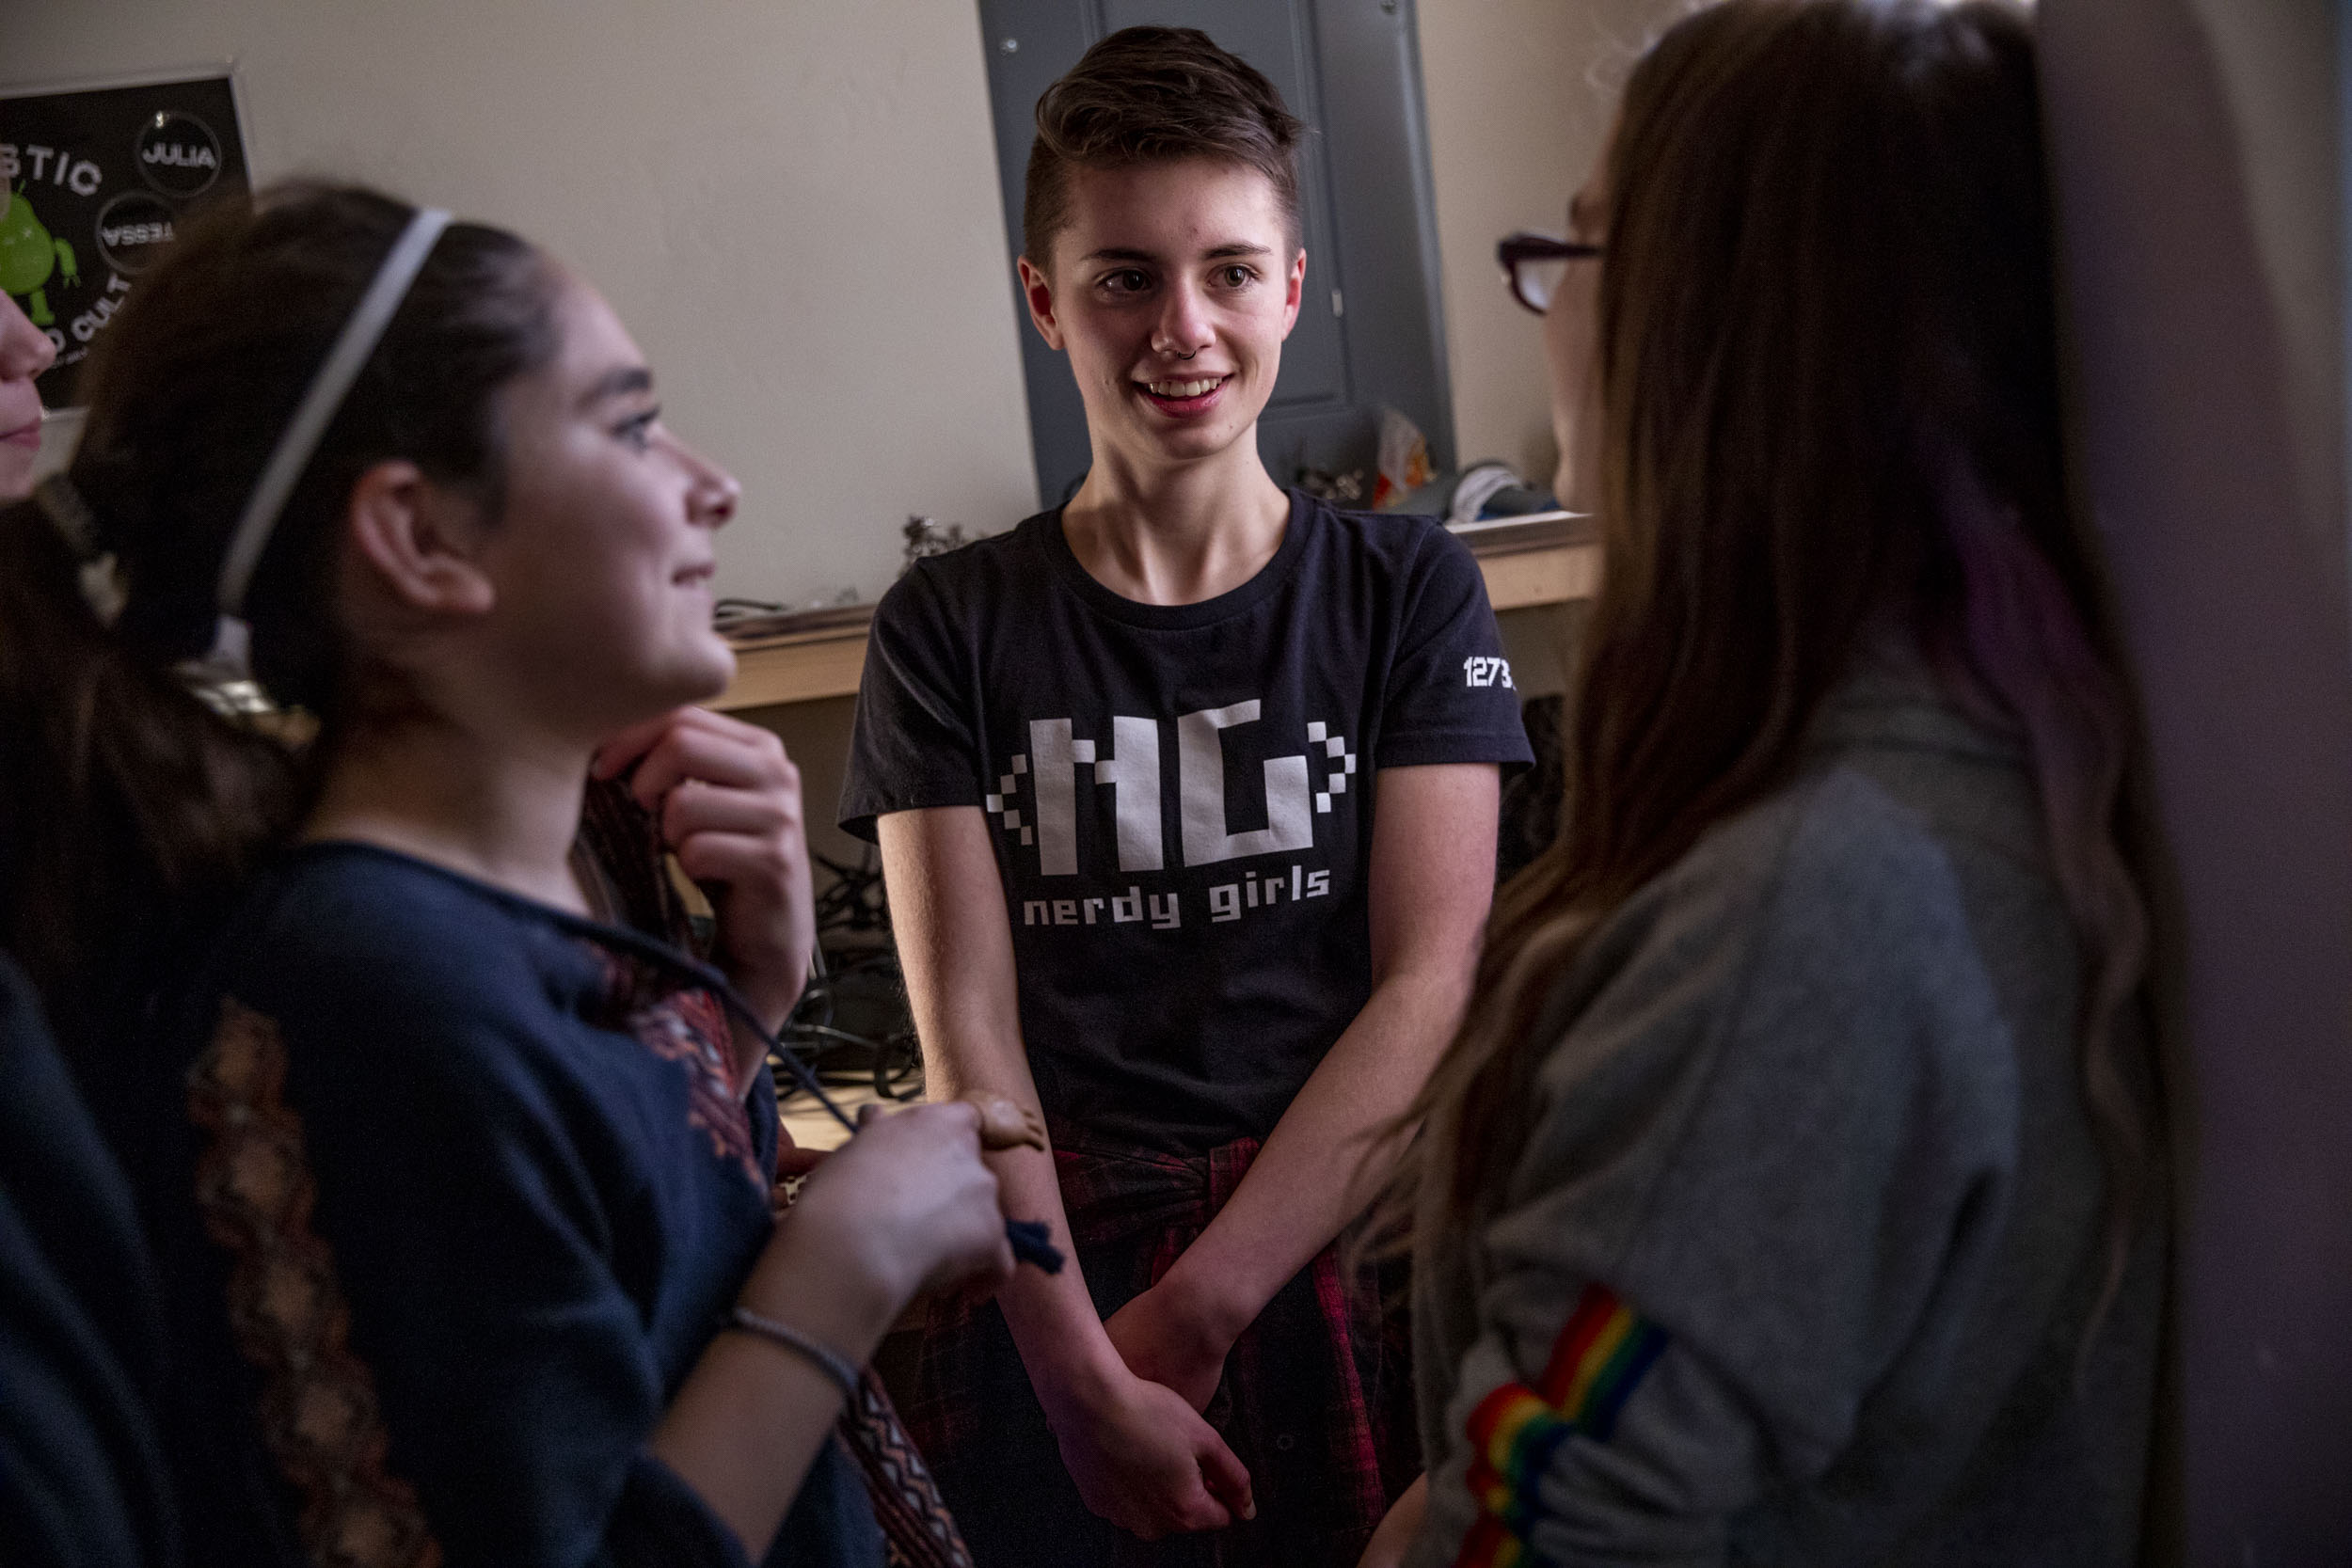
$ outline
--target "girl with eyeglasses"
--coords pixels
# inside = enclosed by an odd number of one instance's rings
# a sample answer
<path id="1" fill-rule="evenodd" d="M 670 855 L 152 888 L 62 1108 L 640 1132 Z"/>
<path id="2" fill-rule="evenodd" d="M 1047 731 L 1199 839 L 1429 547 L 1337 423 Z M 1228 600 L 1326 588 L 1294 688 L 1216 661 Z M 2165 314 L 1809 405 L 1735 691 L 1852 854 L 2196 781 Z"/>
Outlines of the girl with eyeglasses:
<path id="1" fill-rule="evenodd" d="M 2136 1556 L 2150 1447 L 2166 1252 L 2165 1143 L 2149 1050 L 2149 837 L 2134 806 L 2137 718 L 2090 534 L 2070 502 L 2062 459 L 2049 223 L 2029 13 L 1991 0 L 1724 0 L 1670 28 L 1631 73 L 1612 142 L 1570 214 L 1577 246 L 1506 248 L 1524 302 L 1543 309 L 1564 462 L 1560 494 L 1600 512 L 1607 557 L 1571 709 L 1565 825 L 1556 846 L 1499 895 L 1468 1021 L 1401 1129 L 1419 1125 L 1391 1200 L 1413 1236 L 1416 1364 L 1428 1476 L 1384 1525 L 1366 1563 L 2123 1563 Z"/>

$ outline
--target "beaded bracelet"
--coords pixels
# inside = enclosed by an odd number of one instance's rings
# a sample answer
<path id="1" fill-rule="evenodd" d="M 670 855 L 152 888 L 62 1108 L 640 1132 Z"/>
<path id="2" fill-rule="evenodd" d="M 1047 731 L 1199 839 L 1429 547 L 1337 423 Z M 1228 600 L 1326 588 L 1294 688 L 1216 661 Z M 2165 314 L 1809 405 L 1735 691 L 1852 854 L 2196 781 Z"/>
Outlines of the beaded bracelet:
<path id="1" fill-rule="evenodd" d="M 780 1323 L 738 1305 L 726 1320 L 727 1326 L 757 1335 L 800 1354 L 825 1374 L 839 1389 L 852 1407 L 858 1401 L 862 1380 L 860 1371 L 843 1356 L 809 1337 Z"/>

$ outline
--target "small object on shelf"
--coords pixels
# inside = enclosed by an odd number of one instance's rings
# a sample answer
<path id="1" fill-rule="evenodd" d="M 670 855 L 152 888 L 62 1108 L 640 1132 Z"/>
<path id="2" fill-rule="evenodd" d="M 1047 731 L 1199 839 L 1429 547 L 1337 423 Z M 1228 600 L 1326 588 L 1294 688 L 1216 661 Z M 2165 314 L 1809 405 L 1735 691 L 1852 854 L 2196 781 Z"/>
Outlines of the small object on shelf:
<path id="1" fill-rule="evenodd" d="M 855 588 L 844 588 L 830 597 L 799 605 L 733 596 L 720 598 L 713 607 L 713 625 L 722 634 L 738 642 L 786 637 L 817 636 L 851 630 L 862 631 L 870 622 L 874 606 L 860 601 Z"/>
<path id="2" fill-rule="evenodd" d="M 1317 467 L 1306 467 L 1299 469 L 1296 476 L 1297 486 L 1311 495 L 1343 508 L 1354 507 L 1361 502 L 1364 493 L 1364 473 L 1360 470 L 1352 470 L 1336 474 Z"/>
<path id="3" fill-rule="evenodd" d="M 1379 424 L 1377 471 L 1372 504 L 1375 510 L 1396 510 L 1403 499 L 1431 481 L 1435 473 L 1424 435 L 1409 418 L 1392 407 L 1382 407 Z"/>
<path id="4" fill-rule="evenodd" d="M 919 560 L 950 552 L 970 542 L 961 524 L 943 524 L 932 517 L 911 514 L 902 531 L 905 542 L 901 573 L 910 568 Z"/>
<path id="5" fill-rule="evenodd" d="M 782 639 L 815 639 L 850 634 L 862 634 L 872 619 L 874 605 L 851 602 L 797 609 L 787 606 L 759 607 L 760 601 L 723 600 L 714 620 L 718 630 L 736 643 L 743 643 Z"/>
<path id="6" fill-rule="evenodd" d="M 1450 526 L 1458 526 L 1493 518 L 1532 515 L 1555 511 L 1558 503 L 1549 491 L 1524 481 L 1510 466 L 1498 460 L 1486 460 L 1471 465 L 1452 483 L 1444 515 Z"/>

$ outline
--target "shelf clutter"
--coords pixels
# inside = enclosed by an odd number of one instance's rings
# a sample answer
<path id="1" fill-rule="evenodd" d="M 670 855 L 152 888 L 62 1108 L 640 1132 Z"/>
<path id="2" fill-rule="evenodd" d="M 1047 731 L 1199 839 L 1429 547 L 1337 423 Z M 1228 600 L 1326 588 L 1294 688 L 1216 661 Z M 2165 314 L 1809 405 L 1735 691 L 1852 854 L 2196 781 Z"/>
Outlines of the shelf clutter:
<path id="1" fill-rule="evenodd" d="M 856 694 L 862 673 L 872 606 L 850 606 L 762 617 L 729 628 L 738 659 L 737 678 L 712 705 L 723 710 L 740 710 Z M 1594 518 L 1557 512 L 1459 525 L 1453 530 L 1477 556 L 1492 606 L 1497 612 L 1589 598 L 1597 590 L 1601 548 Z"/>

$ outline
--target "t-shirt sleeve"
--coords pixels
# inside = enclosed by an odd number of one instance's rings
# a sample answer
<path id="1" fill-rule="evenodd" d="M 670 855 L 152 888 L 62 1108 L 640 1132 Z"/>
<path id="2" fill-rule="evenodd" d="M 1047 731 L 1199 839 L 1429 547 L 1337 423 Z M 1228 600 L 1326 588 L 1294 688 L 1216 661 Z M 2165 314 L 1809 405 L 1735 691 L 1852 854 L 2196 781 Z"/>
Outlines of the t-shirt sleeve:
<path id="1" fill-rule="evenodd" d="M 979 749 L 970 722 L 968 635 L 928 563 L 920 563 L 883 596 L 871 626 L 856 707 L 838 822 L 847 832 L 874 842 L 876 818 L 897 811 L 981 803 Z"/>
<path id="2" fill-rule="evenodd" d="M 1823 800 L 1790 838 L 1777 877 L 1754 898 L 1697 889 L 1657 923 L 1582 1008 L 1537 1079 L 1544 1113 L 1502 1209 L 1485 1226 L 1477 1336 L 1461 1357 L 1445 1421 L 1451 1452 L 1432 1475 L 1431 1512 L 1410 1568 L 1502 1560 L 1713 1566 L 1729 1560 L 1731 1518 L 1777 1491 L 1818 1480 L 1853 1442 L 1862 1404 L 1945 1292 L 1963 1297 L 1988 1263 L 2004 1167 L 1996 1092 L 1979 1092 L 1963 1063 L 2004 1029 L 1951 885 L 1931 852 L 1824 850 L 1820 840 L 1848 830 L 1867 840 L 1867 800 Z M 1965 1392 L 1949 1386 L 1936 1402 L 1947 1424 L 1979 1418 Z"/>
<path id="3" fill-rule="evenodd" d="M 1380 737 L 1374 760 L 1376 768 L 1482 762 L 1518 765 L 1532 761 L 1512 674 L 1476 560 L 1460 542 L 1432 523 L 1408 575 L 1397 651 L 1389 672 Z"/>

